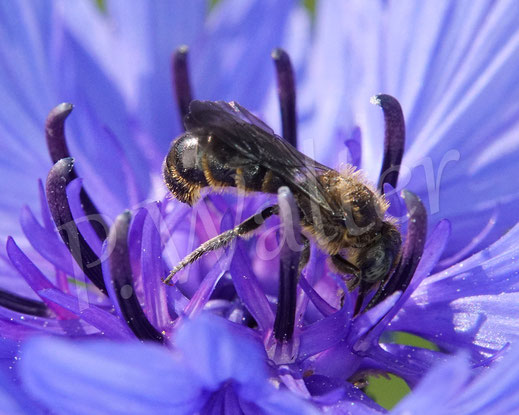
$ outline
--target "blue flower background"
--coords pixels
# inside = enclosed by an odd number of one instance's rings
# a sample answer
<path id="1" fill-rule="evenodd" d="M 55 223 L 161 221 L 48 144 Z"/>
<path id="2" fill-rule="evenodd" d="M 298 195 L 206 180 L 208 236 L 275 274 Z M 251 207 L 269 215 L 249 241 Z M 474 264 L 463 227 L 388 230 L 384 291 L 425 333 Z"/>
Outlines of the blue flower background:
<path id="1" fill-rule="evenodd" d="M 310 413 L 375 414 L 388 411 L 365 394 L 365 381 L 392 374 L 404 380 L 413 390 L 390 411 L 395 414 L 488 414 L 519 413 L 518 386 L 519 287 L 519 211 L 516 207 L 519 199 L 519 5 L 514 1 L 317 1 L 309 6 L 297 1 L 252 0 L 188 1 L 91 1 L 0 1 L 0 167 L 3 179 L 0 183 L 0 408 L 3 413 L 110 414 Z M 298 149 L 334 169 L 347 162 L 362 168 L 367 178 L 376 184 L 384 158 L 384 115 L 369 99 L 380 92 L 398 98 L 406 123 L 406 142 L 397 190 L 391 197 L 390 213 L 399 218 L 404 236 L 403 256 L 409 260 L 411 280 L 372 308 L 354 313 L 355 295 L 327 263 L 324 253 L 314 250 L 297 288 L 296 327 L 288 342 L 273 335 L 282 262 L 295 256 L 279 247 L 277 234 L 300 226 L 288 213 L 294 206 L 292 195 L 279 193 L 280 217 L 271 219 L 255 235 L 205 257 L 177 275 L 173 288 L 161 281 L 180 259 L 201 243 L 267 206 L 276 196 L 243 197 L 208 193 L 192 208 L 169 197 L 160 172 L 171 141 L 184 131 L 173 88 L 172 55 L 181 45 L 189 45 L 188 68 L 194 99 L 239 102 L 280 134 L 282 129 L 272 51 L 279 46 L 289 54 L 296 78 Z M 98 265 L 89 270 L 79 267 L 56 230 L 56 211 L 64 213 L 67 207 Z M 73 103 L 55 110 L 64 117 L 67 145 L 73 158 L 52 162 L 45 136 L 51 134 L 48 113 L 60 103 Z M 110 228 L 105 243 L 88 221 L 81 194 L 86 191 Z"/>

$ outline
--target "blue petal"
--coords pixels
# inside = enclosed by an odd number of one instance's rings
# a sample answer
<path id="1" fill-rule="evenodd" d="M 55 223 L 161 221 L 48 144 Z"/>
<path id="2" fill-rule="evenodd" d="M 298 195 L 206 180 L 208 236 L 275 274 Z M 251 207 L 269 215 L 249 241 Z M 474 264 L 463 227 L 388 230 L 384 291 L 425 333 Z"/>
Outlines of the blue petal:
<path id="1" fill-rule="evenodd" d="M 10 180 L 0 180 L 0 192 L 10 197 L 3 197 L 0 203 L 0 234 L 20 235 L 20 229 L 12 218 L 19 210 L 24 202 L 39 200 L 34 180 L 44 176 L 48 168 L 43 133 L 43 128 L 46 112 L 53 106 L 52 101 L 51 84 L 46 75 L 49 65 L 49 46 L 53 34 L 57 34 L 61 32 L 59 21 L 55 21 L 55 26 L 51 25 L 55 5 L 50 1 L 37 1 L 33 3 L 1 3 L 0 8 L 0 37 L 5 40 L 0 44 L 0 59 L 3 63 L 0 67 L 0 104 L 4 109 L 0 115 L 0 133 L 2 137 L 0 144 L 0 164 L 4 177 L 9 173 Z M 36 90 L 38 93 L 37 99 L 34 99 Z M 41 142 L 36 141 L 40 136 Z"/>
<path id="2" fill-rule="evenodd" d="M 404 399 L 391 413 L 395 415 L 415 414 L 455 414 L 448 410 L 448 402 L 457 396 L 469 380 L 470 373 L 467 360 L 465 356 L 458 356 L 452 358 L 445 363 L 439 365 L 431 370 L 424 379 L 413 392 Z M 464 413 L 456 412 L 460 415 Z"/>
<path id="3" fill-rule="evenodd" d="M 493 415 L 517 413 L 519 406 L 519 396 L 515 393 L 519 385 L 518 369 L 519 361 L 519 349 L 512 348 L 502 360 L 494 363 L 491 368 L 481 372 L 472 380 L 468 359 L 464 356 L 452 357 L 446 362 L 432 369 L 414 391 L 405 398 L 390 414 L 401 415 L 413 413 L 428 415 L 429 414 L 450 414 L 454 415 L 483 414 Z"/>
<path id="4" fill-rule="evenodd" d="M 484 371 L 470 384 L 463 393 L 457 395 L 455 401 L 454 405 L 456 413 L 471 413 L 502 414 L 518 412 L 519 404 L 519 396 L 515 392 L 519 386 L 518 366 L 519 358 L 519 349 L 513 346 L 504 357 L 499 361 L 493 364 L 491 368 Z"/>
<path id="5" fill-rule="evenodd" d="M 223 319 L 210 314 L 203 314 L 196 319 L 186 321 L 176 337 L 176 345 L 182 352 L 186 360 L 192 365 L 192 369 L 203 381 L 206 389 L 216 390 L 220 384 L 228 380 L 234 380 L 242 385 L 244 394 L 254 397 L 261 396 L 266 386 L 267 372 L 265 351 L 261 343 L 249 334 L 245 335 L 246 330 Z"/>
<path id="6" fill-rule="evenodd" d="M 69 37 L 63 27 L 62 9 L 70 10 L 80 3 L 68 4 L 61 9 L 56 2 L 41 1 L 29 4 L 1 5 L 0 12 L 2 38 L 10 40 L 1 44 L 0 54 L 4 63 L 0 69 L 0 102 L 5 109 L 0 116 L 0 131 L 3 136 L 0 167 L 9 173 L 11 180 L 0 183 L 0 190 L 9 197 L 3 199 L 0 208 L 0 217 L 6 214 L 6 220 L 0 220 L 0 233 L 10 232 L 13 236 L 19 233 L 7 218 L 20 208 L 20 204 L 37 200 L 36 188 L 32 184 L 37 177 L 45 177 L 51 164 L 46 149 L 43 129 L 46 115 L 50 109 L 63 100 L 75 103 L 79 107 L 69 123 L 72 154 L 78 156 L 78 168 L 80 173 L 85 173 L 87 188 L 96 187 L 94 198 L 103 209 L 113 216 L 136 199 L 142 199 L 147 192 L 149 176 L 145 174 L 136 175 L 135 183 L 130 183 L 131 177 L 130 170 L 148 172 L 140 149 L 135 145 L 136 141 L 126 139 L 135 135 L 121 94 L 103 72 L 98 62 L 89 57 L 77 42 Z M 104 146 L 99 146 L 98 137 L 103 137 Z M 121 163 L 113 163 L 114 157 L 120 158 Z M 132 189 L 129 184 L 133 184 L 134 194 L 127 195 Z M 124 138 L 120 143 L 113 137 Z M 106 127 L 115 134 L 106 132 Z"/>
<path id="7" fill-rule="evenodd" d="M 71 311 L 83 320 L 98 329 L 102 335 L 105 335 L 111 338 L 125 340 L 134 338 L 127 325 L 117 317 L 95 305 L 84 301 L 71 295 L 62 292 L 54 288 L 39 290 L 38 294 L 43 298 Z"/>
<path id="8" fill-rule="evenodd" d="M 206 30 L 200 40 L 193 48 L 192 66 L 195 96 L 205 99 L 230 101 L 235 100 L 247 108 L 254 110 L 259 109 L 263 103 L 269 86 L 274 83 L 274 70 L 270 55 L 271 51 L 283 43 L 285 32 L 279 29 L 286 27 L 294 1 L 278 2 L 274 0 L 256 0 L 245 2 L 238 0 L 224 0 L 216 6 L 209 17 Z"/>
<path id="9" fill-rule="evenodd" d="M 16 382 L 12 377 L 12 373 L 7 374 L 2 371 L 0 373 L 0 410 L 1 414 L 18 415 L 41 414 L 46 413 L 43 408 L 28 396 Z"/>
<path id="10" fill-rule="evenodd" d="M 181 130 L 172 89 L 170 66 L 170 56 L 178 46 L 185 44 L 192 45 L 203 30 L 203 24 L 208 8 L 207 2 L 203 0 L 184 2 L 180 0 L 161 2 L 152 2 L 141 0 L 129 7 L 125 1 L 117 0 L 107 2 L 108 9 L 106 18 L 95 6 L 95 2 L 85 1 L 73 6 L 67 5 L 65 12 L 65 19 L 67 26 L 77 40 L 98 63 L 121 92 L 129 109 L 138 120 L 142 130 L 136 139 L 148 144 L 142 149 L 150 161 L 155 161 L 158 168 L 172 138 Z"/>
<path id="11" fill-rule="evenodd" d="M 267 397 L 257 402 L 258 406 L 264 410 L 266 414 L 271 415 L 318 415 L 319 411 L 307 402 L 300 399 L 286 391 L 276 391 Z"/>
<path id="12" fill-rule="evenodd" d="M 274 315 L 265 294 L 252 270 L 244 253 L 244 245 L 243 241 L 238 241 L 236 250 L 231 267 L 231 273 L 236 290 L 238 295 L 251 314 L 257 322 L 260 329 L 263 334 L 268 333 L 273 327 L 274 319 Z"/>
<path id="13" fill-rule="evenodd" d="M 23 357 L 20 367 L 20 375 L 23 383 L 30 394 L 58 414 L 146 414 L 153 413 L 176 414 L 192 414 L 200 407 L 200 385 L 192 373 L 184 368 L 167 349 L 150 344 L 132 343 L 117 343 L 102 341 L 79 343 L 73 343 L 53 338 L 38 338 L 28 341 L 23 350 Z"/>
<path id="14" fill-rule="evenodd" d="M 407 330 L 425 337 L 448 350 L 461 347 L 474 349 L 473 342 L 479 352 L 487 353 L 501 349 L 507 342 L 513 342 L 518 338 L 519 328 L 518 322 L 513 316 L 519 313 L 518 281 L 519 265 L 516 259 L 519 254 L 518 242 L 519 234 L 519 226 L 516 226 L 498 241 L 486 249 L 440 273 L 431 276 L 424 281 L 412 295 L 402 311 L 392 323 L 392 330 Z M 430 323 L 423 324 L 424 320 Z M 436 316 L 431 320 L 432 315 Z"/>
<path id="15" fill-rule="evenodd" d="M 145 311 L 151 322 L 157 327 L 164 329 L 171 324 L 171 318 L 168 311 L 166 289 L 166 285 L 162 283 L 161 279 L 165 274 L 165 268 L 162 256 L 162 246 L 159 231 L 163 226 L 160 206 L 155 203 L 144 208 L 146 214 L 142 230 L 142 249 L 141 256 Z"/>
<path id="16" fill-rule="evenodd" d="M 412 176 L 403 174 L 400 183 L 420 195 L 432 215 L 432 224 L 445 217 L 452 219 L 454 233 L 448 248 L 450 254 L 463 249 L 484 226 L 496 205 L 504 212 L 512 212 L 519 196 L 519 186 L 513 178 L 517 174 L 518 140 L 518 99 L 519 31 L 516 23 L 519 11 L 514 1 L 470 3 L 441 1 L 423 5 L 412 1 L 385 2 L 339 1 L 319 2 L 316 25 L 315 48 L 311 60 L 310 76 L 303 87 L 304 94 L 303 113 L 308 115 L 301 126 L 302 139 L 320 139 L 315 147 L 317 159 L 333 166 L 346 159 L 344 146 L 338 138 L 338 130 L 351 131 L 357 124 L 362 130 L 362 166 L 372 181 L 376 179 L 381 167 L 383 131 L 381 116 L 369 105 L 369 97 L 378 92 L 388 93 L 400 99 L 406 117 L 408 146 L 403 163 Z M 501 216 L 487 239 L 493 241 L 518 220 L 518 216 L 509 213 Z M 464 194 L 464 203 L 459 203 L 459 194 Z"/>

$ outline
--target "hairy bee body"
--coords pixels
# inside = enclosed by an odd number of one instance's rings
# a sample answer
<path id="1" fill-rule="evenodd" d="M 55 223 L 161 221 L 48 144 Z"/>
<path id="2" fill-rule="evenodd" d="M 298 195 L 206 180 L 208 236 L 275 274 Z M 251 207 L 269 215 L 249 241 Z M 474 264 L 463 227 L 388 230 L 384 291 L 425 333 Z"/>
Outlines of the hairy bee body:
<path id="1" fill-rule="evenodd" d="M 304 232 L 315 239 L 320 248 L 329 254 L 335 267 L 343 273 L 356 273 L 360 280 L 372 283 L 382 280 L 395 266 L 399 258 L 401 241 L 400 234 L 394 224 L 384 216 L 388 206 L 386 200 L 353 167 L 348 166 L 340 173 L 308 158 L 277 136 L 264 124 L 243 108 L 234 103 L 194 101 L 185 120 L 186 132 L 174 141 L 164 163 L 164 177 L 167 187 L 178 200 L 192 205 L 199 199 L 201 188 L 209 186 L 214 189 L 233 187 L 252 192 L 275 193 L 282 186 L 287 186 L 293 193 L 298 206 Z"/>
<path id="2" fill-rule="evenodd" d="M 216 189 L 226 187 L 234 187 L 253 192 L 276 193 L 280 186 L 286 185 L 281 178 L 275 176 L 261 165 L 250 165 L 239 167 L 233 167 L 233 155 L 214 138 L 195 131 L 184 134 L 175 141 L 165 161 L 165 181 L 173 196 L 181 201 L 192 205 L 198 200 L 201 188 L 210 186 Z"/>

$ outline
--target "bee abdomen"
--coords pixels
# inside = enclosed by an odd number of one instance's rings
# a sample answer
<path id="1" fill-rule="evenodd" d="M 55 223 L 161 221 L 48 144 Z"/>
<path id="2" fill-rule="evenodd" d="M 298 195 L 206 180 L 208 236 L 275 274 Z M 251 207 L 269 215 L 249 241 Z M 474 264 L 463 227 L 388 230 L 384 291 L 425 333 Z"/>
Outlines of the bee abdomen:
<path id="1" fill-rule="evenodd" d="M 202 160 L 198 138 L 188 133 L 187 133 L 174 142 L 165 160 L 164 164 L 163 173 L 165 182 L 172 194 L 179 200 L 191 205 L 198 199 L 201 188 L 209 185 L 203 171 Z"/>
<path id="2" fill-rule="evenodd" d="M 210 136 L 202 136 L 198 134 L 187 132 L 174 142 L 165 160 L 163 171 L 165 183 L 175 198 L 191 205 L 195 203 L 199 197 L 201 188 L 208 186 L 215 188 L 228 187 L 236 187 L 248 191 L 276 192 L 280 181 L 272 178 L 272 174 L 262 166 L 247 164 L 234 168 L 229 164 L 236 164 L 232 153 L 212 142 Z"/>
<path id="3" fill-rule="evenodd" d="M 235 186 L 235 180 L 236 172 L 224 164 L 220 162 L 214 158 L 204 154 L 202 157 L 202 167 L 204 176 L 209 185 L 213 187 L 222 187 Z"/>
<path id="4" fill-rule="evenodd" d="M 244 190 L 253 191 L 262 191 L 262 188 L 267 171 L 264 167 L 255 165 L 250 165 L 236 169 L 236 175 L 235 182 L 237 187 Z"/>

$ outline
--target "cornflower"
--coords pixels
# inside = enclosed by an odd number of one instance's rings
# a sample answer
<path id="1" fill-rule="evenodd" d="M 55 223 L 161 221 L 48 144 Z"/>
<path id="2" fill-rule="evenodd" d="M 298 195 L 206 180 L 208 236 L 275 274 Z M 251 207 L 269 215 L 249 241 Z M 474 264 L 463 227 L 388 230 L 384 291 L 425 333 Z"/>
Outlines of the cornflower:
<path id="1" fill-rule="evenodd" d="M 28 283 L 24 288 L 12 277 L 1 295 L 1 322 L 8 357 L 22 362 L 15 379 L 25 390 L 13 392 L 13 407 L 26 400 L 57 413 L 148 413 L 153 410 L 166 413 L 257 413 L 335 411 L 358 413 L 382 410 L 361 391 L 367 373 L 394 373 L 414 388 L 432 365 L 445 361 L 447 354 L 465 348 L 474 367 L 489 364 L 517 336 L 511 306 L 515 305 L 516 227 L 486 249 L 472 255 L 483 240 L 494 240 L 515 217 L 501 214 L 515 199 L 504 186 L 465 186 L 484 177 L 490 182 L 512 167 L 515 118 L 513 105 L 487 123 L 485 115 L 497 112 L 494 106 L 477 107 L 479 124 L 465 117 L 482 99 L 488 103 L 514 99 L 515 35 L 512 3 L 473 7 L 468 20 L 463 7 L 446 5 L 423 11 L 414 7 L 378 4 L 341 6 L 324 3 L 317 13 L 317 28 L 309 55 L 315 59 L 302 83 L 303 98 L 300 130 L 323 138 L 311 156 L 334 166 L 344 154 L 371 178 L 382 169 L 379 187 L 391 200 L 391 215 L 402 218 L 402 259 L 376 301 L 366 300 L 348 288 L 313 245 L 310 261 L 296 284 L 299 253 L 281 241 L 278 255 L 265 256 L 276 244 L 276 227 L 285 235 L 299 235 L 298 212 L 291 192 L 282 188 L 277 197 L 281 222 L 268 224 L 264 236 L 237 242 L 220 256 L 210 256 L 193 265 L 171 289 L 160 281 L 191 246 L 231 227 L 266 203 L 266 197 L 244 202 L 227 195 L 207 195 L 194 211 L 171 200 L 143 203 L 149 188 L 161 193 L 156 167 L 143 176 L 138 164 L 152 165 L 165 155 L 150 140 L 160 129 L 154 119 L 164 112 L 166 97 L 159 81 L 153 82 L 153 93 L 142 99 L 134 82 L 148 72 L 143 58 L 121 78 L 111 56 L 90 50 L 78 15 L 98 24 L 96 33 L 115 41 L 117 57 L 127 62 L 132 55 L 124 36 L 111 36 L 89 5 L 50 7 L 4 6 L 50 36 L 51 63 L 56 65 L 56 43 L 71 53 L 62 55 L 81 64 L 76 73 L 89 74 L 99 88 L 81 88 L 74 104 L 88 108 L 81 120 L 85 149 L 69 153 L 63 125 L 73 106 L 60 104 L 46 117 L 47 146 L 54 164 L 39 191 L 41 225 L 29 207 L 22 210 L 21 225 L 30 247 L 17 243 L 19 232 L 7 240 L 6 276 L 20 275 Z M 429 30 L 444 30 L 429 43 L 436 59 L 450 62 L 441 69 L 422 58 L 418 74 L 397 73 L 383 90 L 402 97 L 403 109 L 411 108 L 406 129 L 400 103 L 388 95 L 377 95 L 374 100 L 384 110 L 385 132 L 378 131 L 374 114 L 355 104 L 372 96 L 366 89 L 379 88 L 384 77 L 369 79 L 369 74 L 392 66 L 374 65 L 371 59 L 384 57 L 375 36 L 347 47 L 349 58 L 366 64 L 367 74 L 358 88 L 348 87 L 331 102 L 313 98 L 332 96 L 326 82 L 320 85 L 314 79 L 335 82 L 341 77 L 320 77 L 321 66 L 342 70 L 343 60 L 329 57 L 329 36 L 345 43 L 339 17 L 348 14 L 359 24 L 402 15 L 406 11 L 417 23 L 430 19 Z M 12 87 L 2 127 L 9 134 L 24 118 L 36 124 L 41 104 L 71 81 L 60 75 L 55 90 L 45 82 L 42 101 L 30 102 L 30 82 Z M 278 78 L 283 137 L 297 144 L 294 76 L 288 55 L 279 49 L 274 55 Z M 267 85 L 263 71 L 243 81 L 244 66 L 233 67 L 231 81 L 240 87 L 217 97 L 235 99 L 272 118 L 272 99 L 261 112 L 261 94 L 253 96 L 246 85 Z M 214 11 L 208 25 L 216 38 L 226 36 L 217 29 L 236 19 L 244 22 L 257 16 L 258 2 L 245 7 L 227 1 Z M 401 163 L 410 172 L 421 157 L 426 179 L 413 174 L 407 186 L 423 196 L 432 213 L 452 218 L 453 235 L 448 221 L 430 220 L 420 199 L 408 190 L 401 199 L 395 190 Z M 174 54 L 176 95 L 183 115 L 191 98 L 185 48 Z M 459 37 L 456 18 L 468 21 L 466 35 L 475 34 L 476 41 L 451 51 L 440 48 L 448 36 Z M 437 345 L 436 351 L 397 343 L 396 330 L 417 334 Z M 471 237 L 481 220 L 454 220 L 473 211 L 491 212 L 488 224 L 476 237 Z M 297 27 L 306 20 L 300 9 L 283 8 L 275 15 Z M 59 335 L 74 339 L 75 343 L 54 338 L 29 341 L 20 354 L 16 342 L 36 333 Z M 44 23 L 50 12 L 63 17 L 63 38 L 50 31 Z M 495 59 L 481 71 L 478 51 L 496 48 Z M 7 183 L 12 206 L 25 194 L 24 186 Z M 78 169 L 84 161 L 85 188 L 69 155 L 76 154 Z M 399 28 L 368 30 L 369 35 L 386 29 L 390 45 Z M 100 157 L 88 167 L 88 154 L 101 146 Z M 431 186 L 429 162 L 441 162 Z M 467 201 L 460 207 L 455 201 L 463 184 Z M 194 5 L 188 16 L 201 20 L 202 12 Z M 10 80 L 17 75 L 7 66 L 1 78 Z M 473 136 L 468 152 L 460 139 Z M 21 44 L 36 45 L 28 32 L 29 41 L 20 35 Z M 95 96 L 101 91 L 115 99 L 106 101 Z M 495 133 L 499 137 L 489 146 L 486 137 Z M 201 64 L 202 77 L 214 68 Z M 24 57 L 6 48 L 5 56 Z M 74 389 L 68 379 L 74 379 L 83 387 Z M 176 246 L 179 258 L 167 258 Z M 193 69 L 205 61 L 195 56 Z M 492 169 L 493 163 L 502 163 L 503 170 Z M 114 3 L 116 16 L 123 4 Z M 236 55 L 225 62 L 236 65 Z M 441 144 L 447 135 L 449 150 Z M 449 90 L 440 100 L 441 87 Z M 310 149 L 302 139 L 301 150 Z M 103 160 L 112 168 L 102 170 Z M 405 133 L 410 144 L 405 152 Z M 30 56 L 33 49 L 20 49 Z M 440 210 L 439 185 L 443 196 Z"/>

